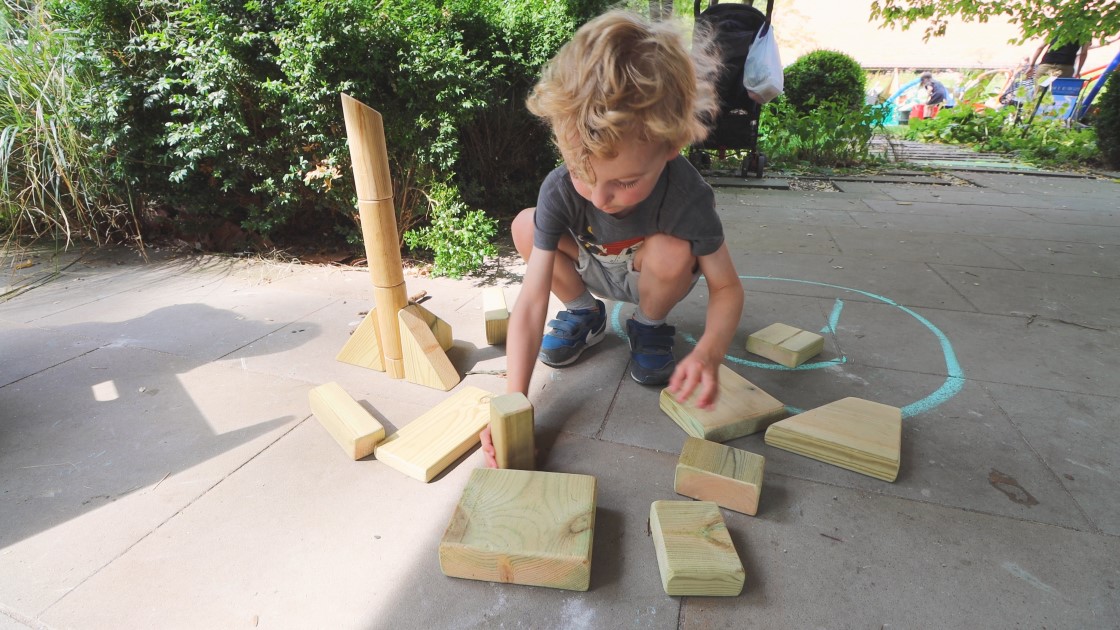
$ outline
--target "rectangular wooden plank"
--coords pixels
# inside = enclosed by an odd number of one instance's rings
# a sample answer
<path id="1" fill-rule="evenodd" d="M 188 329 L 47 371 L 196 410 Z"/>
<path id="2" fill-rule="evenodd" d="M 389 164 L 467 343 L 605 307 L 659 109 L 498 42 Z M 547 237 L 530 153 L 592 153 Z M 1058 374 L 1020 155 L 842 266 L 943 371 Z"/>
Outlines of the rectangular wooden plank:
<path id="1" fill-rule="evenodd" d="M 668 415 L 689 435 L 716 442 L 723 442 L 764 430 L 771 424 L 786 415 L 785 405 L 748 381 L 725 365 L 719 367 L 719 392 L 715 408 L 706 410 L 697 408 L 694 403 L 695 393 L 689 401 L 679 402 L 665 389 L 660 394 L 660 408 Z"/>
<path id="2" fill-rule="evenodd" d="M 763 456 L 743 450 L 689 436 L 684 444 L 675 470 L 674 489 L 679 494 L 703 501 L 712 501 L 725 508 L 753 516 L 757 514 L 763 479 L 765 460 Z"/>
<path id="3" fill-rule="evenodd" d="M 650 527 L 664 589 L 667 594 L 677 596 L 736 596 L 741 593 L 745 580 L 745 570 L 728 532 L 718 506 L 714 502 L 668 501 L 654 501 L 650 511 Z"/>
<path id="4" fill-rule="evenodd" d="M 491 399 L 491 434 L 497 462 L 499 468 L 529 470 L 535 469 L 534 410 L 528 399 L 521 392 L 498 396 Z"/>
<path id="5" fill-rule="evenodd" d="M 508 310 L 503 290 L 499 287 L 487 287 L 483 293 L 483 308 L 487 343 L 491 345 L 503 344 L 506 339 L 510 314 Z"/>
<path id="6" fill-rule="evenodd" d="M 309 393 L 310 406 L 314 415 L 349 457 L 354 460 L 363 458 L 374 452 L 375 446 L 385 437 L 385 428 L 334 381 L 312 389 Z"/>
<path id="7" fill-rule="evenodd" d="M 596 479 L 587 475 L 515 470 L 475 469 L 439 544 L 440 567 L 445 575 L 452 577 L 583 591 L 590 587 L 591 559 L 595 520 Z"/>
<path id="8" fill-rule="evenodd" d="M 491 393 L 473 386 L 465 386 L 449 398 L 403 427 L 383 441 L 375 450 L 376 458 L 392 468 L 421 481 L 428 482 L 468 450 L 479 442 L 479 433 L 489 422 Z"/>

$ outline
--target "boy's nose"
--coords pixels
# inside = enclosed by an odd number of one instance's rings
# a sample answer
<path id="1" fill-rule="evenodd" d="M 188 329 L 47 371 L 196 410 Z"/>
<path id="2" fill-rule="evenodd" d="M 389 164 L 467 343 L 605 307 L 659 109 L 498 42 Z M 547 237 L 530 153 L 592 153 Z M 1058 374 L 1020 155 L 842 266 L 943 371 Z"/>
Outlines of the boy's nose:
<path id="1" fill-rule="evenodd" d="M 606 207 L 613 197 L 606 189 L 605 187 L 596 187 L 592 192 L 592 201 L 595 206 L 601 209 Z"/>

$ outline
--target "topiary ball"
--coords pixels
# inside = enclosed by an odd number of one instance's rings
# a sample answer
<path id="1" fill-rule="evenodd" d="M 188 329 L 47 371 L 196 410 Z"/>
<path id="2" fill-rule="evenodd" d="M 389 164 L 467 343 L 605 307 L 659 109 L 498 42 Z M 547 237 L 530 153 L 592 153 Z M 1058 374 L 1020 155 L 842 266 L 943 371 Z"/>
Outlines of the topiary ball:
<path id="1" fill-rule="evenodd" d="M 790 103 L 802 113 L 812 109 L 811 102 L 818 103 L 827 101 L 843 103 L 856 110 L 864 104 L 866 79 L 864 71 L 853 58 L 841 52 L 826 50 L 816 50 L 801 57 L 785 69 L 784 82 L 785 94 Z"/>
<path id="2" fill-rule="evenodd" d="M 1106 164 L 1113 168 L 1120 169 L 1120 72 L 1114 72 L 1106 82 L 1104 90 L 1098 97 L 1096 102 L 1099 110 L 1095 120 L 1098 147 Z"/>

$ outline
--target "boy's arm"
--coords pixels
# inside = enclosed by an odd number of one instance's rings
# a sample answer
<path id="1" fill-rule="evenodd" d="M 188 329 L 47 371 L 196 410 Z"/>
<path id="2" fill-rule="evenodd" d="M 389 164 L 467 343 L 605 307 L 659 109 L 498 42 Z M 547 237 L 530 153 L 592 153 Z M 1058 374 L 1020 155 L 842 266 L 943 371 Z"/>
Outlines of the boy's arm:
<path id="1" fill-rule="evenodd" d="M 507 393 L 519 392 L 527 396 L 531 376 L 541 344 L 549 299 L 556 252 L 532 248 L 521 290 L 510 317 L 506 343 L 507 363 Z"/>
<path id="2" fill-rule="evenodd" d="M 696 405 L 704 410 L 714 406 L 718 393 L 718 371 L 740 321 L 744 298 L 743 288 L 725 242 L 715 253 L 699 257 L 699 267 L 705 278 L 710 293 L 704 331 L 694 349 L 679 362 L 669 382 L 668 390 L 678 401 L 686 400 L 699 388 Z"/>

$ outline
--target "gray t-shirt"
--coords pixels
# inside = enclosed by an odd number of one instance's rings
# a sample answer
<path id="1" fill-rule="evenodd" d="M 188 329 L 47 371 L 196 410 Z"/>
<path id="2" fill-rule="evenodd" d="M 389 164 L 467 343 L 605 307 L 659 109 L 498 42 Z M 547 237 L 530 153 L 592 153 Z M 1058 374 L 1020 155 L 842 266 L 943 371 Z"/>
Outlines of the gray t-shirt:
<path id="1" fill-rule="evenodd" d="M 714 208 L 714 192 L 685 157 L 679 156 L 668 163 L 651 194 L 630 213 L 620 218 L 601 211 L 575 191 L 567 168 L 563 165 L 551 172 L 541 185 L 535 215 L 534 247 L 549 251 L 555 250 L 562 235 L 568 232 L 588 252 L 603 261 L 616 261 L 630 258 L 648 235 L 664 233 L 690 242 L 692 254 L 696 256 L 708 255 L 718 250 L 724 240 L 722 225 Z"/>

